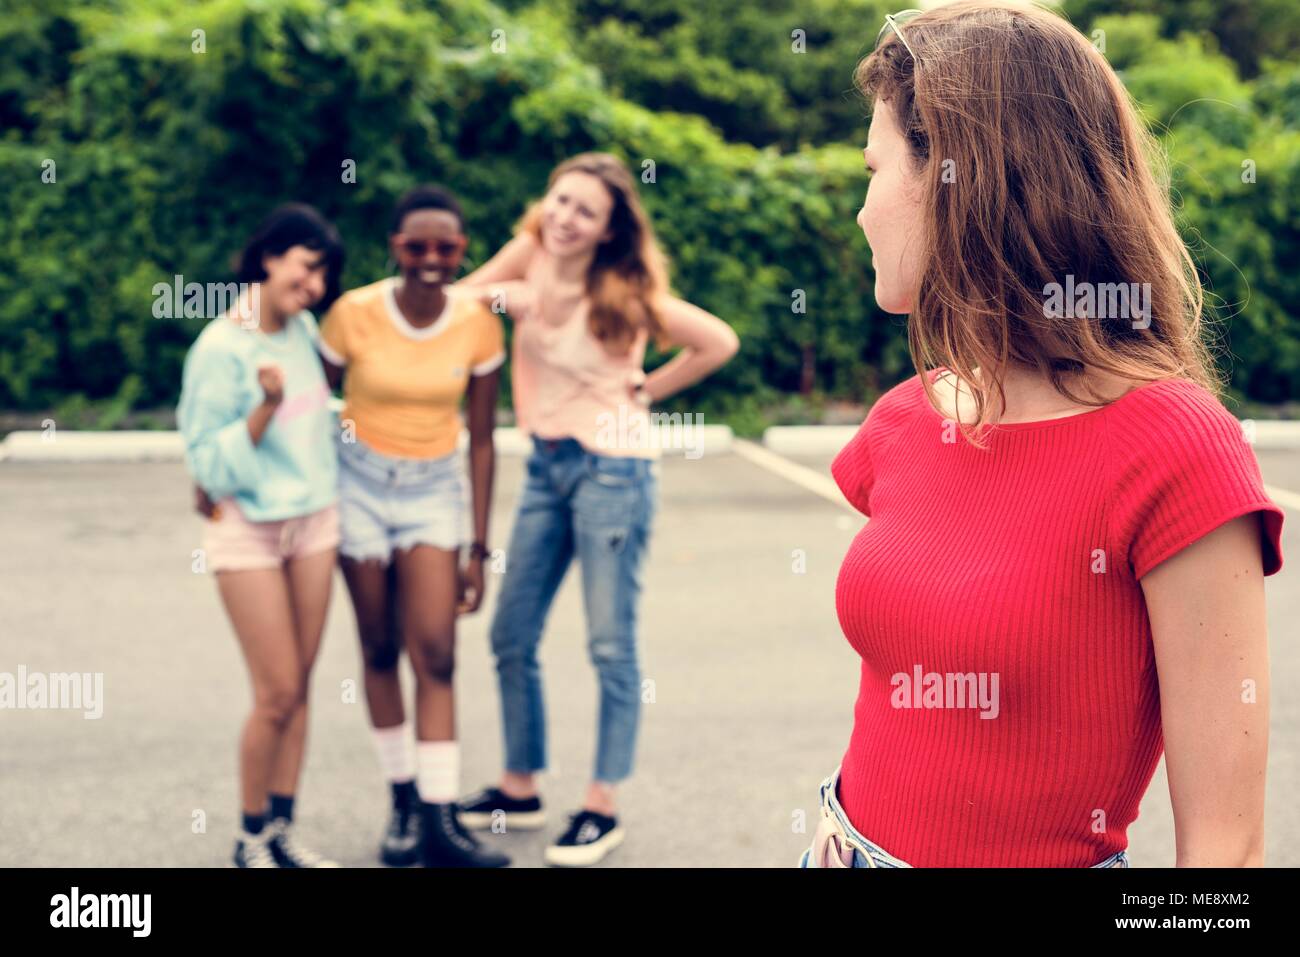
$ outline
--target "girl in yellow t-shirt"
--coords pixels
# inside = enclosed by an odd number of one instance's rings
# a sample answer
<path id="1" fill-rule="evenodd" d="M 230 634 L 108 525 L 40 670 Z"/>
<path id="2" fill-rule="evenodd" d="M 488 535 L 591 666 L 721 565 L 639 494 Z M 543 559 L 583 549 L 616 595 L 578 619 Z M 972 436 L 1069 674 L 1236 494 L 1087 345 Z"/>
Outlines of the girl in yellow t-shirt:
<path id="1" fill-rule="evenodd" d="M 504 360 L 501 320 L 483 304 L 451 299 L 444 290 L 460 266 L 467 241 L 459 204 L 446 190 L 426 185 L 409 191 L 395 207 L 388 243 L 400 274 L 343 294 L 322 322 L 319 348 L 332 386 L 343 382 L 345 403 L 338 437 L 341 540 L 340 562 L 356 614 L 365 667 L 365 690 L 378 758 L 393 790 L 393 810 L 380 858 L 392 865 L 499 867 L 510 859 L 481 846 L 461 825 L 457 815 L 459 756 L 454 727 L 453 674 L 456 615 L 475 612 L 483 601 L 485 557 L 494 462 L 492 434 L 500 368 Z M 396 665 L 405 645 L 417 680 L 414 729 L 406 719 Z M 458 448 L 461 398 L 468 397 L 470 491 Z M 462 568 L 459 549 L 469 545 L 469 558 Z"/>

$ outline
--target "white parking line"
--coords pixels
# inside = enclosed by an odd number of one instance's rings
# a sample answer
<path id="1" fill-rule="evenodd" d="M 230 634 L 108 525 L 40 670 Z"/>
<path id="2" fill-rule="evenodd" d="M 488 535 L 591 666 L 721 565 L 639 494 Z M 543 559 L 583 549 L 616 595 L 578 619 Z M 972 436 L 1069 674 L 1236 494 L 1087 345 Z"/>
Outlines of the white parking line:
<path id="1" fill-rule="evenodd" d="M 732 444 L 733 451 L 750 461 L 849 511 L 860 520 L 867 521 L 865 517 L 847 501 L 832 478 L 828 475 L 791 461 L 749 440 L 735 438 Z"/>
<path id="2" fill-rule="evenodd" d="M 1267 495 L 1275 502 L 1282 507 L 1296 511 L 1300 511 L 1300 494 L 1273 486 L 1265 485 L 1264 489 Z"/>
<path id="3" fill-rule="evenodd" d="M 733 450 L 742 457 L 851 512 L 861 520 L 867 520 L 844 497 L 835 483 L 828 475 L 791 461 L 749 440 L 735 438 L 732 444 Z M 1265 484 L 1264 490 L 1273 501 L 1284 508 L 1300 512 L 1300 493 Z"/>

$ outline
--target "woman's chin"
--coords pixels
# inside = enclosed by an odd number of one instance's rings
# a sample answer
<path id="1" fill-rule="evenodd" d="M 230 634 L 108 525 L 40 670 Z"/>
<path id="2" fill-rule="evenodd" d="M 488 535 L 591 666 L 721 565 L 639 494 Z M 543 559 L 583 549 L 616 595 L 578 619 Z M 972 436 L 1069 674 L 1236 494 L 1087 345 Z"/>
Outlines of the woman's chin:
<path id="1" fill-rule="evenodd" d="M 575 242 L 562 242 L 543 236 L 543 246 L 549 254 L 557 258 L 567 258 L 580 256 L 587 251 L 583 244 Z"/>
<path id="2" fill-rule="evenodd" d="M 892 295 L 884 294 L 877 288 L 875 297 L 878 307 L 883 311 L 890 314 L 903 315 L 909 314 L 912 310 L 912 304 L 909 300 Z"/>

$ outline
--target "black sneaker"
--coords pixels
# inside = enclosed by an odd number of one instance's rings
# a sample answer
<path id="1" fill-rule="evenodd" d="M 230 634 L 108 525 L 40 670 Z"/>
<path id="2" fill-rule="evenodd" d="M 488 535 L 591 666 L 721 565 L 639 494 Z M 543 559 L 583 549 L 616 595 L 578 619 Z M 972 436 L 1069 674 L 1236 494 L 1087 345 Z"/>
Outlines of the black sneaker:
<path id="1" fill-rule="evenodd" d="M 421 817 L 416 807 L 408 808 L 393 806 L 387 829 L 381 844 L 380 859 L 383 864 L 395 867 L 405 867 L 417 863 L 420 858 Z"/>
<path id="2" fill-rule="evenodd" d="M 503 821 L 505 833 L 514 830 L 536 830 L 544 826 L 545 816 L 540 799 L 537 795 L 526 799 L 511 798 L 495 787 L 489 787 L 463 799 L 459 804 L 459 820 L 465 828 L 482 830 L 491 829 L 495 819 Z"/>
<path id="3" fill-rule="evenodd" d="M 511 861 L 506 855 L 485 848 L 463 828 L 458 819 L 455 803 L 433 804 L 421 802 L 420 806 L 422 834 L 420 844 L 421 860 L 425 868 L 494 868 L 507 866 Z"/>
<path id="4" fill-rule="evenodd" d="M 570 826 L 557 841 L 546 849 L 544 856 L 546 863 L 556 866 L 579 867 L 595 864 L 624 841 L 625 832 L 618 824 L 616 818 L 599 814 L 588 810 L 583 810 L 570 816 Z"/>
<path id="5" fill-rule="evenodd" d="M 339 868 L 339 864 L 298 843 L 294 837 L 291 822 L 281 818 L 272 820 L 267 827 L 269 834 L 267 844 L 277 866 L 281 868 Z"/>
<path id="6" fill-rule="evenodd" d="M 268 829 L 265 829 L 256 836 L 242 830 L 237 837 L 232 860 L 237 868 L 277 868 L 278 866 L 270 846 Z"/>

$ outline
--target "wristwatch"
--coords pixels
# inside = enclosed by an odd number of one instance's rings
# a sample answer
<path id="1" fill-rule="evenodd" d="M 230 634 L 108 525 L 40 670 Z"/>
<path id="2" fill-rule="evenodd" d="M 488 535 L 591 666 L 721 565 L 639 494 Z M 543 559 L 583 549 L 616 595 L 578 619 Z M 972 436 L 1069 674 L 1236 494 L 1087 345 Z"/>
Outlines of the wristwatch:
<path id="1" fill-rule="evenodd" d="M 491 555 L 490 551 L 484 543 L 479 541 L 475 541 L 470 545 L 469 554 L 471 558 L 485 559 Z"/>

